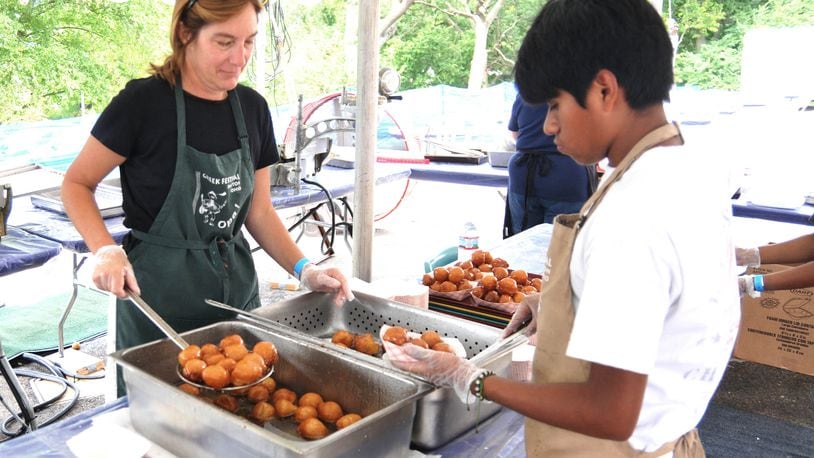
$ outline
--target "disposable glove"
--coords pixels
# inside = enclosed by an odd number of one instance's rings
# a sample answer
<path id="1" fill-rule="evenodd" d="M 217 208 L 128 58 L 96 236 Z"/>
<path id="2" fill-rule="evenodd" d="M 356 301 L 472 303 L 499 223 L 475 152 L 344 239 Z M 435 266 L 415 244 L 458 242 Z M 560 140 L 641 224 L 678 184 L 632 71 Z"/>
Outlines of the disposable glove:
<path id="1" fill-rule="evenodd" d="M 518 331 L 525 321 L 530 320 L 523 333 L 528 336 L 532 336 L 536 334 L 537 318 L 539 303 L 539 299 L 540 293 L 527 295 L 517 307 L 510 321 L 501 334 L 501 338 L 506 338 Z"/>
<path id="2" fill-rule="evenodd" d="M 758 248 L 736 248 L 736 263 L 738 266 L 755 267 L 759 266 L 761 264 L 760 253 Z"/>
<path id="3" fill-rule="evenodd" d="M 311 263 L 304 266 L 301 272 L 300 279 L 300 285 L 304 288 L 313 291 L 336 293 L 334 299 L 335 305 L 341 305 L 346 301 L 352 301 L 354 297 L 346 278 L 338 268 L 333 267 L 321 268 Z"/>
<path id="4" fill-rule="evenodd" d="M 742 297 L 746 294 L 753 298 L 757 298 L 761 296 L 760 292 L 755 290 L 754 281 L 754 275 L 743 275 L 738 277 L 738 280 L 740 295 Z"/>
<path id="5" fill-rule="evenodd" d="M 127 298 L 127 293 L 125 290 L 125 286 L 137 294 L 140 294 L 140 289 L 136 280 L 132 266 L 127 257 L 126 253 L 122 247 L 117 245 L 105 245 L 97 250 L 94 254 L 94 259 L 95 265 L 92 275 L 92 279 L 97 288 L 104 291 L 108 291 L 121 298 Z"/>
<path id="6" fill-rule="evenodd" d="M 410 344 L 399 346 L 387 341 L 383 341 L 388 360 L 396 367 L 422 376 L 435 385 L 441 387 L 451 387 L 463 403 L 471 403 L 475 401 L 475 396 L 470 393 L 470 387 L 477 377 L 486 370 L 479 368 L 468 360 L 462 358 L 454 354 L 450 353 L 425 349 L 416 345 Z"/>

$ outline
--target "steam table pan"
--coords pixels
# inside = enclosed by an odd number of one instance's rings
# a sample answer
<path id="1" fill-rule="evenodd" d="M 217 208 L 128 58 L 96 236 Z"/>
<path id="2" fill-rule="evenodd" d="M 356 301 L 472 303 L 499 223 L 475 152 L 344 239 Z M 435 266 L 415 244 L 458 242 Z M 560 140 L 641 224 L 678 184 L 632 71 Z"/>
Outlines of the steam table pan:
<path id="1" fill-rule="evenodd" d="M 253 310 L 252 314 L 259 317 L 266 323 L 270 320 L 318 344 L 341 352 L 349 357 L 375 364 L 387 369 L 394 370 L 391 365 L 379 357 L 370 356 L 351 349 L 342 348 L 331 343 L 330 339 L 336 331 L 344 330 L 357 334 L 369 332 L 378 338 L 381 325 L 401 326 L 411 331 L 421 333 L 427 330 L 435 330 L 443 337 L 456 337 L 465 347 L 468 359 L 480 367 L 494 371 L 498 375 L 509 377 L 512 350 L 527 342 L 527 338 L 520 334 L 501 340 L 501 329 L 414 307 L 390 300 L 354 291 L 355 300 L 338 307 L 333 302 L 333 296 L 324 293 L 312 292 Z M 424 450 L 429 450 L 442 446 L 459 435 L 475 427 L 479 417 L 476 408 L 467 409 L 451 388 L 438 388 L 418 400 L 412 438 L 413 445 Z M 493 403 L 483 403 L 480 407 L 480 422 L 497 413 L 501 407 Z M 399 371 L 406 375 L 417 376 Z"/>
<path id="2" fill-rule="evenodd" d="M 262 426 L 181 391 L 177 386 L 181 382 L 176 372 L 178 346 L 166 339 L 115 352 L 110 356 L 122 367 L 129 400 L 131 420 L 135 429 L 155 443 L 180 456 L 212 457 L 219 456 L 311 457 L 362 456 L 402 457 L 408 455 L 416 400 L 433 389 L 431 385 L 394 371 L 384 371 L 378 366 L 302 340 L 291 334 L 241 321 L 227 321 L 183 333 L 184 339 L 191 344 L 215 342 L 230 334 L 240 334 L 250 349 L 259 340 L 271 340 L 277 347 L 280 357 L 273 376 L 279 385 L 293 390 L 299 395 L 312 391 L 321 394 L 324 399 L 337 401 L 346 411 L 362 414 L 361 420 L 320 440 L 309 441 L 299 437 L 293 419 L 272 421 Z"/>

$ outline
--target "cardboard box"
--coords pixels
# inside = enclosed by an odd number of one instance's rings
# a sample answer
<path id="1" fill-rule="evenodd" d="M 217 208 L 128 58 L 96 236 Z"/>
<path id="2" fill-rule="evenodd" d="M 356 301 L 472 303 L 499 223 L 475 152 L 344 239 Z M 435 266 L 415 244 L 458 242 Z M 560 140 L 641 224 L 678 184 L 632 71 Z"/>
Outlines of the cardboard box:
<path id="1" fill-rule="evenodd" d="M 763 292 L 759 298 L 743 297 L 741 301 L 742 315 L 739 333 L 734 352 L 734 357 L 814 376 L 814 288 Z M 750 274 L 766 274 L 784 270 L 791 267 L 780 265 L 765 265 L 748 270 Z"/>

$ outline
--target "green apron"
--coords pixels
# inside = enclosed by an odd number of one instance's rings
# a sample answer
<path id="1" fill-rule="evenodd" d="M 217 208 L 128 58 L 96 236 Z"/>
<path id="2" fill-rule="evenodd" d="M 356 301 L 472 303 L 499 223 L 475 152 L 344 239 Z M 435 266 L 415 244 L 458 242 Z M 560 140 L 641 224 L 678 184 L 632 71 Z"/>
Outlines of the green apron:
<path id="1" fill-rule="evenodd" d="M 187 145 L 184 97 L 179 77 L 175 89 L 177 116 L 177 158 L 172 185 L 165 201 L 148 233 L 132 230 L 132 236 L 140 242 L 128 253 L 144 300 L 178 333 L 232 318 L 232 314 L 205 304 L 204 299 L 211 298 L 245 310 L 260 306 L 257 277 L 250 248 L 241 231 L 247 216 L 254 185 L 254 170 L 243 113 L 235 90 L 227 92 L 239 135 L 240 149 L 221 155 L 203 153 Z M 167 337 L 128 300 L 118 300 L 116 310 L 116 349 L 127 348 Z"/>

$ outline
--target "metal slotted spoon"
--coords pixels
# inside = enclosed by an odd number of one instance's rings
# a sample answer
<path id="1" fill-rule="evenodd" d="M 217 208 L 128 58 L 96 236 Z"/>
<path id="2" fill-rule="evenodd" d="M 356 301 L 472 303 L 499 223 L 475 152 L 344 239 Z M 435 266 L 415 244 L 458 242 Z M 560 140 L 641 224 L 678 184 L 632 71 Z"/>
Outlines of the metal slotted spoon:
<path id="1" fill-rule="evenodd" d="M 149 319 L 171 340 L 182 350 L 186 349 L 190 345 L 137 294 L 131 290 L 127 289 L 128 298 L 134 303 L 145 316 Z M 218 389 L 209 386 L 186 378 L 182 373 L 180 365 L 176 363 L 176 372 L 182 381 L 199 388 L 219 392 L 225 393 L 244 390 L 261 382 L 272 375 L 274 369 L 273 365 L 269 367 L 266 374 L 255 381 L 249 384 L 237 386 L 230 386 Z"/>

